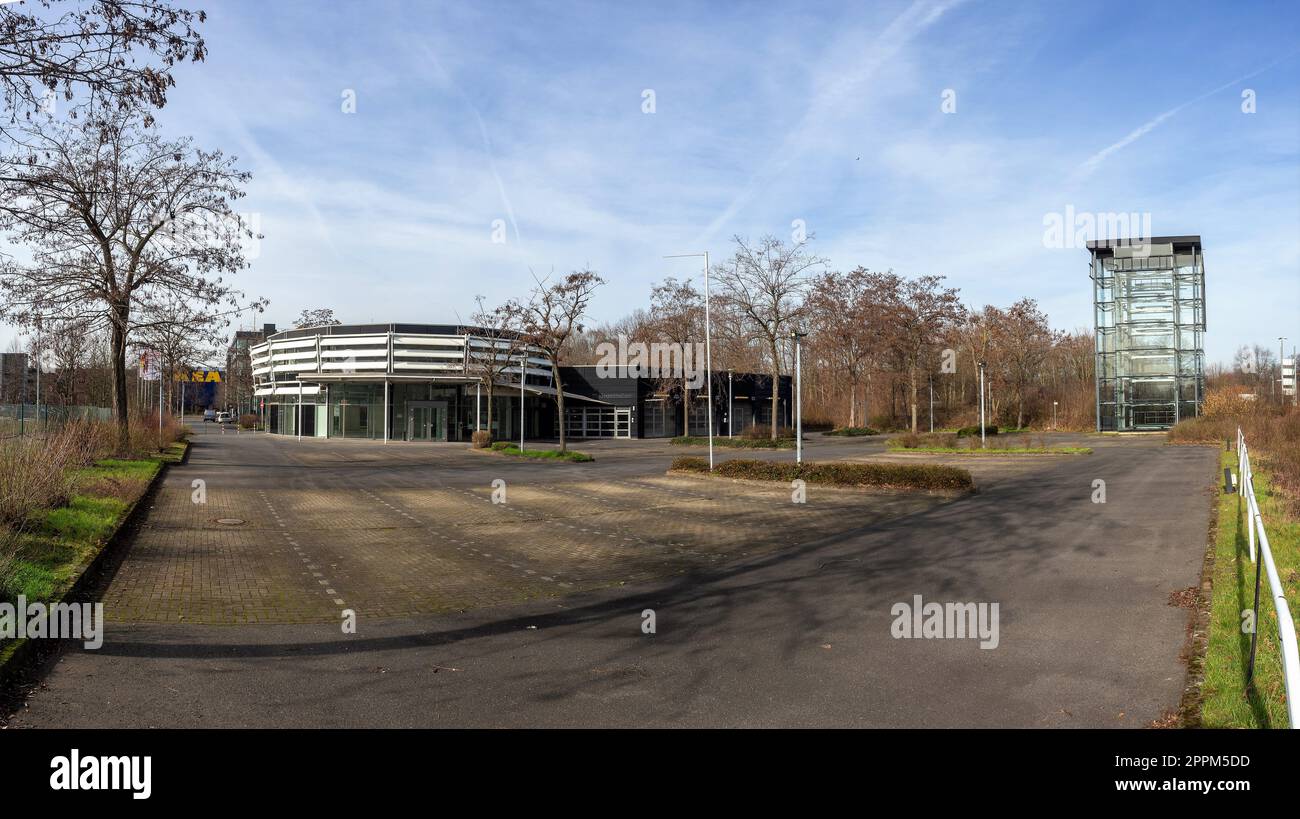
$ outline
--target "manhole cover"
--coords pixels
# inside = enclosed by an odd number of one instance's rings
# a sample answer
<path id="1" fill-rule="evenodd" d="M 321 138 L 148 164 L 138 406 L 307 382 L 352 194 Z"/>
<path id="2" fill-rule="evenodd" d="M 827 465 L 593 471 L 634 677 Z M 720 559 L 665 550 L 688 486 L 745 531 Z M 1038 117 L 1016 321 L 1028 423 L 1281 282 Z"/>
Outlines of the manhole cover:
<path id="1" fill-rule="evenodd" d="M 244 524 L 245 520 L 237 518 L 220 518 L 215 520 L 218 524 L 234 526 Z"/>

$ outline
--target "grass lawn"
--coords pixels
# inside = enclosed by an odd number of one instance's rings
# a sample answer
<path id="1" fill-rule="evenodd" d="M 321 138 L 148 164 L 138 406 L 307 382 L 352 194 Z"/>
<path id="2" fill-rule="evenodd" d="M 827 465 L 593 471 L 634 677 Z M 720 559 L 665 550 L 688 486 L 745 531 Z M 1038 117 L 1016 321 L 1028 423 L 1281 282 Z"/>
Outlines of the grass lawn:
<path id="1" fill-rule="evenodd" d="M 548 460 L 556 460 L 570 462 L 588 462 L 595 461 L 593 457 L 585 453 L 570 450 L 565 452 L 547 449 L 521 450 L 513 444 L 506 446 L 493 446 L 490 451 L 512 456 Z"/>
<path id="2" fill-rule="evenodd" d="M 1206 728 L 1253 727 L 1288 728 L 1283 674 L 1277 636 L 1277 620 L 1266 575 L 1260 576 L 1261 590 L 1255 680 L 1251 691 L 1244 687 L 1250 648 L 1250 635 L 1242 632 L 1242 612 L 1253 605 L 1255 565 L 1250 562 L 1244 499 L 1238 494 L 1225 494 L 1220 490 L 1215 544 L 1210 627 L 1207 644 L 1202 691 L 1202 723 Z M 1279 499 L 1270 496 L 1267 475 L 1256 462 L 1254 466 L 1256 493 L 1274 558 L 1294 618 L 1300 598 L 1300 522 L 1286 518 Z M 1222 452 L 1220 468 L 1231 467 L 1236 472 L 1236 453 Z"/>
<path id="3" fill-rule="evenodd" d="M 106 459 L 76 472 L 79 489 L 65 506 L 45 511 L 36 524 L 20 538 L 18 551 L 10 568 L 11 572 L 0 597 L 13 602 L 20 593 L 30 601 L 52 601 L 57 599 L 77 580 L 77 572 L 104 544 L 165 462 L 177 462 L 184 453 L 183 445 L 177 444 L 167 453 L 159 457 L 137 460 Z"/>
<path id="4" fill-rule="evenodd" d="M 715 447 L 726 447 L 742 449 L 794 449 L 796 445 L 794 438 L 780 438 L 776 439 L 766 438 L 723 437 L 715 436 L 713 442 Z M 672 445 L 707 446 L 709 438 L 698 436 L 679 436 L 671 439 Z"/>

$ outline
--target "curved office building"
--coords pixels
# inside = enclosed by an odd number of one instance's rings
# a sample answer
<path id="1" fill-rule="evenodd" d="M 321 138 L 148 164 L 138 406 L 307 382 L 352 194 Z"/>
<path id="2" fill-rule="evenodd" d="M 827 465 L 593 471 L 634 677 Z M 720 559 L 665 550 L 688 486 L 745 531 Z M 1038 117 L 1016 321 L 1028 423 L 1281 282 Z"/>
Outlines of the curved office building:
<path id="1" fill-rule="evenodd" d="M 468 440 L 477 423 L 486 427 L 487 396 L 470 364 L 470 357 L 490 355 L 513 345 L 490 338 L 479 328 L 445 325 L 383 324 L 379 325 L 335 325 L 288 330 L 271 335 L 266 342 L 249 348 L 256 395 L 269 432 L 302 436 L 435 441 Z M 554 428 L 554 411 L 539 396 L 553 396 L 550 360 L 532 347 L 526 356 L 524 419 L 527 437 L 538 437 L 540 430 Z M 518 438 L 520 421 L 519 373 L 525 361 L 505 369 L 502 382 L 495 388 L 492 427 L 497 438 Z"/>
<path id="2" fill-rule="evenodd" d="M 473 361 L 493 354 L 519 360 L 504 369 L 494 387 L 491 429 L 496 439 L 519 439 L 522 409 L 525 438 L 555 438 L 559 430 L 551 360 L 535 347 L 512 353 L 518 342 L 494 339 L 481 328 L 454 325 L 372 324 L 322 326 L 282 331 L 249 348 L 256 402 L 269 432 L 294 436 L 419 441 L 468 441 L 476 428 L 488 428 L 488 398 Z M 620 370 L 612 374 L 593 366 L 561 367 L 565 401 L 566 435 L 573 438 L 648 438 L 707 433 L 708 415 L 703 393 L 694 389 L 685 400 L 665 394 L 661 380 Z M 770 376 L 743 373 L 714 372 L 714 432 L 719 435 L 731 434 L 728 425 L 734 417 L 737 432 L 750 426 L 770 424 Z M 779 423 L 790 424 L 791 388 L 789 376 L 782 376 L 779 391 Z M 521 369 L 526 373 L 521 391 L 519 375 Z"/>

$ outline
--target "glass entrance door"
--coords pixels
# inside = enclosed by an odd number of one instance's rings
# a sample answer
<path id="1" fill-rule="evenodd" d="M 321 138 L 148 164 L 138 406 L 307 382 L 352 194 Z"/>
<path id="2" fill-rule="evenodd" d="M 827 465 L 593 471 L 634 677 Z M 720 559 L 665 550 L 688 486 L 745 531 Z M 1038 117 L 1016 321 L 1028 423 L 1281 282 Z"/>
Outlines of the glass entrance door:
<path id="1" fill-rule="evenodd" d="M 447 401 L 427 401 L 425 402 L 408 402 L 407 409 L 408 426 L 407 431 L 407 439 L 413 441 L 446 441 L 448 434 L 448 420 Z"/>

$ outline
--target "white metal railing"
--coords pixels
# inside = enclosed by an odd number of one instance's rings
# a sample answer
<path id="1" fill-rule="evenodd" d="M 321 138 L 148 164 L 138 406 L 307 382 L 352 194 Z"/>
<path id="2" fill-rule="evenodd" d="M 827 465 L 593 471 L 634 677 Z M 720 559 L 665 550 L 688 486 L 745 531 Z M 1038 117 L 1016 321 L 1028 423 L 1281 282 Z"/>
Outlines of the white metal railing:
<path id="1" fill-rule="evenodd" d="M 1252 563 L 1259 561 L 1268 577 L 1269 587 L 1277 617 L 1288 714 L 1291 729 L 1300 728 L 1300 703 L 1294 689 L 1300 685 L 1300 655 L 1294 623 L 1274 561 L 1253 486 L 1253 475 L 1245 437 L 1239 426 L 1237 433 L 1239 491 L 1247 503 L 1249 550 Z M 1259 580 L 1257 567 L 1255 586 L 1255 633 L 1252 637 L 1251 663 L 1253 668 L 1255 643 L 1260 625 L 1258 607 Z M 1255 543 L 1258 535 L 1258 551 Z"/>

